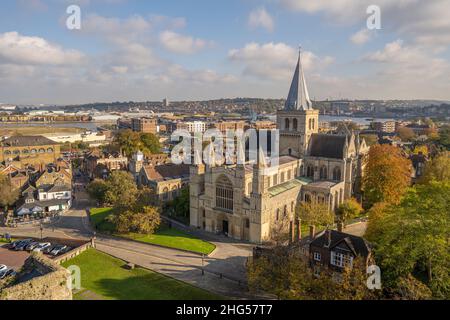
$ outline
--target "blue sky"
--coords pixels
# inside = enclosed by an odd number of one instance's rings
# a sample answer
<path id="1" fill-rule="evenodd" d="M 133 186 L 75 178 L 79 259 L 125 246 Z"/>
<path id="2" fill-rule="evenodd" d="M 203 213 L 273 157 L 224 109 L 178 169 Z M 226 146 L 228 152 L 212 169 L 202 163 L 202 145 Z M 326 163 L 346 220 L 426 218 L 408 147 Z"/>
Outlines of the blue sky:
<path id="1" fill-rule="evenodd" d="M 311 95 L 316 98 L 433 99 L 450 100 L 450 19 L 446 16 L 450 9 L 450 1 L 390 0 L 315 0 L 229 0 L 225 1 L 187 0 L 2 0 L 0 6 L 0 102 L 24 104 L 51 104 L 125 100 L 160 100 L 166 96 L 171 100 L 190 100 L 240 96 L 285 98 L 295 66 L 298 44 L 302 45 L 305 71 Z M 65 9 L 74 3 L 81 8 L 81 30 L 68 30 L 65 23 L 68 16 Z M 366 25 L 366 8 L 372 4 L 379 6 L 381 14 L 381 30 L 369 30 Z"/>

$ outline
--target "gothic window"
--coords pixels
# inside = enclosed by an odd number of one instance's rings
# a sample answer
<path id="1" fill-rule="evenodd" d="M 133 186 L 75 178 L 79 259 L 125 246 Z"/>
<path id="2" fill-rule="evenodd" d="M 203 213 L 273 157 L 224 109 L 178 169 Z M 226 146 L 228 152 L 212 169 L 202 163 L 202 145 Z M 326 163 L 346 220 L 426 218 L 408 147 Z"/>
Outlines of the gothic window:
<path id="1" fill-rule="evenodd" d="M 296 131 L 298 130 L 298 120 L 297 119 L 293 119 L 293 130 Z"/>
<path id="2" fill-rule="evenodd" d="M 312 178 L 314 175 L 314 169 L 312 165 L 308 165 L 307 168 L 307 177 Z"/>
<path id="3" fill-rule="evenodd" d="M 302 165 L 301 164 L 300 169 L 299 176 L 304 176 L 304 166 Z"/>
<path id="4" fill-rule="evenodd" d="M 169 190 L 167 187 L 163 189 L 163 200 L 168 200 L 169 196 Z"/>
<path id="5" fill-rule="evenodd" d="M 290 180 L 291 180 L 291 170 L 288 170 L 287 173 L 287 179 Z"/>
<path id="6" fill-rule="evenodd" d="M 285 174 L 283 171 L 281 174 L 281 179 L 280 183 L 284 183 L 285 179 Z"/>
<path id="7" fill-rule="evenodd" d="M 233 211 L 233 186 L 230 180 L 225 176 L 221 176 L 216 182 L 216 206 L 217 208 L 224 209 L 228 211 Z"/>
<path id="8" fill-rule="evenodd" d="M 27 149 L 23 149 L 22 152 L 24 154 L 28 154 L 29 152 L 29 150 Z"/>
<path id="9" fill-rule="evenodd" d="M 335 167 L 333 171 L 333 180 L 336 181 L 340 181 L 341 179 L 341 169 L 339 167 Z"/>
<path id="10" fill-rule="evenodd" d="M 52 148 L 48 148 L 47 151 L 49 153 L 53 153 L 53 149 Z"/>
<path id="11" fill-rule="evenodd" d="M 15 150 L 13 151 L 14 155 L 19 155 L 20 154 L 20 150 Z"/>
<path id="12" fill-rule="evenodd" d="M 6 155 L 10 155 L 11 153 L 11 151 L 7 150 L 3 153 Z"/>
<path id="13" fill-rule="evenodd" d="M 247 186 L 248 190 L 248 194 L 250 195 L 252 191 L 252 182 L 249 182 Z"/>
<path id="14" fill-rule="evenodd" d="M 45 149 L 41 148 L 39 149 L 39 153 L 45 153 Z"/>
<path id="15" fill-rule="evenodd" d="M 336 191 L 335 194 L 335 208 L 337 209 L 339 205 L 339 198 L 338 191 Z"/>
<path id="16" fill-rule="evenodd" d="M 320 169 L 320 179 L 322 180 L 326 180 L 328 177 L 327 173 L 327 169 L 326 166 L 322 166 Z"/>
<path id="17" fill-rule="evenodd" d="M 276 212 L 276 220 L 278 221 L 279 220 L 280 210 L 281 209 L 277 209 Z"/>
<path id="18" fill-rule="evenodd" d="M 305 202 L 310 203 L 311 203 L 311 196 L 309 194 L 305 194 Z"/>
<path id="19" fill-rule="evenodd" d="M 286 118 L 285 121 L 285 130 L 289 130 L 290 126 L 290 123 L 288 118 Z"/>
<path id="20" fill-rule="evenodd" d="M 288 212 L 288 208 L 286 204 L 284 207 L 283 214 L 284 219 L 286 217 L 287 217 Z"/>
<path id="21" fill-rule="evenodd" d="M 36 149 L 32 149 L 31 152 L 33 154 L 37 153 L 37 150 Z"/>
<path id="22" fill-rule="evenodd" d="M 278 184 L 278 174 L 275 174 L 273 177 L 273 184 L 274 186 Z"/>
<path id="23" fill-rule="evenodd" d="M 315 127 L 315 119 L 312 119 L 312 128 L 314 131 Z"/>
<path id="24" fill-rule="evenodd" d="M 313 129 L 312 128 L 312 119 L 309 119 L 309 130 Z"/>

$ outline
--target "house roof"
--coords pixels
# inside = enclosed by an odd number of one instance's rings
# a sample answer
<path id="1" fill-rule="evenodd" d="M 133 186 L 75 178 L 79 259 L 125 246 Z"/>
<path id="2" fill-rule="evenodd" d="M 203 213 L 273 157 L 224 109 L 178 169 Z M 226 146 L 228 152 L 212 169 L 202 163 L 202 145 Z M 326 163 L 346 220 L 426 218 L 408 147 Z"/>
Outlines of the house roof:
<path id="1" fill-rule="evenodd" d="M 143 170 L 144 170 L 148 180 L 152 180 L 159 181 L 172 179 L 185 177 L 189 175 L 189 165 L 183 164 L 178 165 L 172 164 L 167 164 L 163 165 L 156 166 L 146 165 L 143 166 Z"/>
<path id="2" fill-rule="evenodd" d="M 331 242 L 328 248 L 331 250 L 336 247 L 343 243 L 344 243 L 352 250 L 355 255 L 366 257 L 368 256 L 371 250 L 369 243 L 363 238 L 334 230 L 326 230 L 319 235 L 313 240 L 311 241 L 310 246 L 315 247 L 323 248 L 328 246 L 327 232 L 331 232 Z"/>
<path id="3" fill-rule="evenodd" d="M 32 146 L 51 145 L 55 145 L 59 144 L 45 137 L 41 136 L 14 136 L 9 138 L 8 138 L 3 141 L 2 144 L 5 147 L 17 147 Z"/>
<path id="4" fill-rule="evenodd" d="M 311 137 L 311 144 L 310 155 L 315 157 L 319 157 L 340 159 L 344 159 L 344 148 L 347 142 L 347 137 L 344 135 L 320 134 L 313 134 Z"/>

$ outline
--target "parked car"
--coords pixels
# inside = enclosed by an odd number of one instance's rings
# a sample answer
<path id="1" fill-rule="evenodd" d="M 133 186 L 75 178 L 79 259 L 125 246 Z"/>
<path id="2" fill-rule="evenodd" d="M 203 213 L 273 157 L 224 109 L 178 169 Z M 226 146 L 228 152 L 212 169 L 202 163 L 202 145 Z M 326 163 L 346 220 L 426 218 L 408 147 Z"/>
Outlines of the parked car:
<path id="1" fill-rule="evenodd" d="M 51 255 L 56 256 L 60 254 L 64 253 L 67 248 L 67 246 L 63 245 L 56 245 L 50 253 Z"/>
<path id="2" fill-rule="evenodd" d="M 28 245 L 29 244 L 34 241 L 31 239 L 27 239 L 22 241 L 14 247 L 14 250 L 17 251 L 24 251 Z"/>
<path id="3" fill-rule="evenodd" d="M 15 240 L 17 241 L 12 241 L 14 242 L 10 243 L 9 249 L 11 250 L 14 249 L 17 245 L 21 243 L 23 240 Z"/>
<path id="4" fill-rule="evenodd" d="M 44 249 L 42 252 L 46 254 L 50 254 L 51 252 L 57 245 L 51 244 L 51 245 Z"/>
<path id="5" fill-rule="evenodd" d="M 16 273 L 14 269 L 10 268 L 4 271 L 0 272 L 0 279 L 3 279 L 7 277 L 8 276 L 12 276 L 16 275 Z"/>
<path id="6" fill-rule="evenodd" d="M 0 267 L 0 272 L 2 272 L 8 269 L 9 268 L 5 265 L 1 264 Z"/>
<path id="7" fill-rule="evenodd" d="M 33 241 L 27 245 L 25 249 L 28 251 L 31 251 L 39 245 L 39 242 Z"/>
<path id="8" fill-rule="evenodd" d="M 44 252 L 45 249 L 49 247 L 51 247 L 51 243 L 40 243 L 32 250 L 35 252 Z"/>

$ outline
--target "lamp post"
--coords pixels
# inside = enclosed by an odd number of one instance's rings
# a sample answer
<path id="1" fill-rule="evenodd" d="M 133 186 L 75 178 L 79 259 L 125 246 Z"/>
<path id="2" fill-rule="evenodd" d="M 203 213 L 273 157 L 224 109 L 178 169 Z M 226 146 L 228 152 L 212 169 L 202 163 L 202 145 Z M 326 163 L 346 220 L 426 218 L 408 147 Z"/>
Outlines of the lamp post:
<path id="1" fill-rule="evenodd" d="M 43 225 L 41 220 L 40 225 L 40 229 L 41 235 L 40 239 L 42 240 L 43 238 Z"/>

